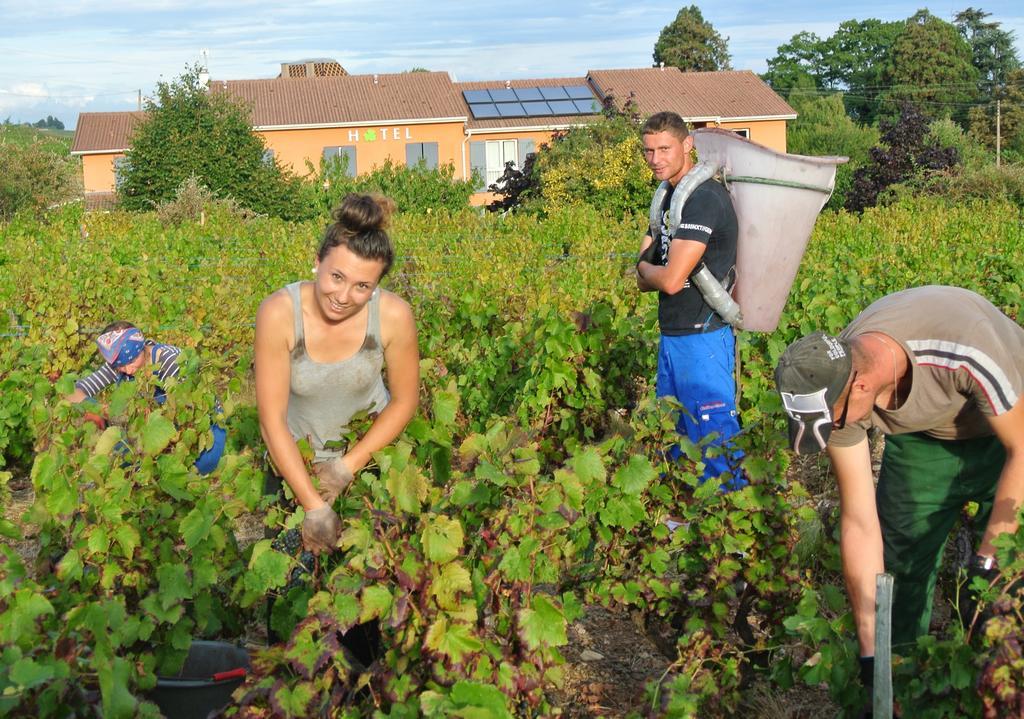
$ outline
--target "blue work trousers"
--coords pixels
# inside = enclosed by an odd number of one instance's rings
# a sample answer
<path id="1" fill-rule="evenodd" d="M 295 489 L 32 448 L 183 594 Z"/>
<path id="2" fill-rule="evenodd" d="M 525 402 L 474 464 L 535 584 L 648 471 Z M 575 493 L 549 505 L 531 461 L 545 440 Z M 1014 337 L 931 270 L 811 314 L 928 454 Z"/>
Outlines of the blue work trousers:
<path id="1" fill-rule="evenodd" d="M 747 484 L 739 465 L 744 455 L 728 441 L 740 430 L 735 402 L 734 358 L 735 340 L 731 327 L 726 327 L 709 332 L 675 336 L 662 334 L 659 345 L 656 391 L 657 397 L 674 396 L 683 406 L 676 429 L 695 443 L 712 433 L 717 435 L 703 450 L 704 471 L 701 482 L 711 478 L 718 479 L 725 490 L 738 489 Z M 714 453 L 719 456 L 709 456 L 708 448 L 725 446 Z M 680 450 L 675 446 L 672 451 L 673 460 L 679 458 Z"/>

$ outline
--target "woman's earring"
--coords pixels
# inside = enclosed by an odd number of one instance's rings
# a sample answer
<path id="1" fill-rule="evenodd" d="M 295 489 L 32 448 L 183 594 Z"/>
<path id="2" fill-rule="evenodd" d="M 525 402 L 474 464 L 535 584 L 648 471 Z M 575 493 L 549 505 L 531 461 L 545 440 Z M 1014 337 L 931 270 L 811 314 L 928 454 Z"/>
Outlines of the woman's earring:
<path id="1" fill-rule="evenodd" d="M 314 266 L 311 271 L 312 274 L 315 275 L 317 274 L 317 267 Z"/>

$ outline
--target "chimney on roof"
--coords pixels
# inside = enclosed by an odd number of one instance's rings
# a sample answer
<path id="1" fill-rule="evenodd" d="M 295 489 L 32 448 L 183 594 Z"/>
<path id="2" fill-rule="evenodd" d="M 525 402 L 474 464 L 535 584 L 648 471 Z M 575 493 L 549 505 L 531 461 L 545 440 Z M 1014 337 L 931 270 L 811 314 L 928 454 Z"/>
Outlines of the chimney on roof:
<path id="1" fill-rule="evenodd" d="M 505 83 L 506 90 L 507 89 L 511 89 L 511 84 L 510 80 L 506 80 Z"/>
<path id="2" fill-rule="evenodd" d="M 661 71 L 664 71 L 665 65 L 664 61 L 662 61 L 659 63 Z"/>
<path id="3" fill-rule="evenodd" d="M 202 59 L 199 69 L 198 78 L 200 85 L 205 89 L 209 90 L 209 79 L 210 81 L 208 55 L 209 51 L 203 48 L 200 52 Z"/>
<path id="4" fill-rule="evenodd" d="M 374 85 L 378 85 L 379 84 L 378 79 L 378 74 L 376 73 L 374 73 L 373 77 L 373 81 Z"/>

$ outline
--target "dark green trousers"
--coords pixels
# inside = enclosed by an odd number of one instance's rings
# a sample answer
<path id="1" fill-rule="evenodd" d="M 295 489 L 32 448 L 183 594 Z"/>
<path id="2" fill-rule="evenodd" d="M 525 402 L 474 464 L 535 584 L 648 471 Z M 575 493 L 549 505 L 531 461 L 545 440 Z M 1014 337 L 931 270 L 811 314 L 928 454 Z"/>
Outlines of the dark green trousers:
<path id="1" fill-rule="evenodd" d="M 983 532 L 991 511 L 996 487 L 1005 459 L 1003 444 L 994 436 L 967 440 L 949 441 L 937 440 L 921 434 L 887 435 L 876 499 L 883 537 L 885 569 L 895 577 L 892 616 L 894 651 L 928 633 L 935 585 L 945 543 L 965 504 L 971 500 L 979 504 L 975 525 L 978 541 Z"/>

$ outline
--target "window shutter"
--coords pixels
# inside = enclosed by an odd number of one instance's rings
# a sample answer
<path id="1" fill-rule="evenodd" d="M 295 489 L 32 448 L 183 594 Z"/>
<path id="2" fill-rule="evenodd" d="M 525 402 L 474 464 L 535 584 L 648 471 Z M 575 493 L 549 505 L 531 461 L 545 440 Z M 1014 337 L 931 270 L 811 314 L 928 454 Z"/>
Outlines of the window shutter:
<path id="1" fill-rule="evenodd" d="M 533 139 L 520 139 L 518 143 L 518 152 L 517 169 L 522 171 L 525 165 L 527 155 L 534 153 L 535 143 Z"/>
<path id="2" fill-rule="evenodd" d="M 340 150 L 339 154 L 347 160 L 346 171 L 347 176 L 351 177 L 355 177 L 357 173 L 356 162 L 356 146 L 344 146 L 338 149 Z"/>
<path id="3" fill-rule="evenodd" d="M 486 178 L 486 143 L 483 141 L 470 141 L 470 158 L 471 170 L 478 174 L 478 182 L 475 188 L 477 192 L 483 191 L 486 186 L 485 182 Z"/>
<path id="4" fill-rule="evenodd" d="M 423 156 L 425 160 L 426 168 L 429 170 L 437 170 L 439 163 L 439 159 L 438 142 L 422 143 L 423 152 Z"/>
<path id="5" fill-rule="evenodd" d="M 409 167 L 415 167 L 423 156 L 422 147 L 422 143 L 406 143 L 406 165 Z"/>

